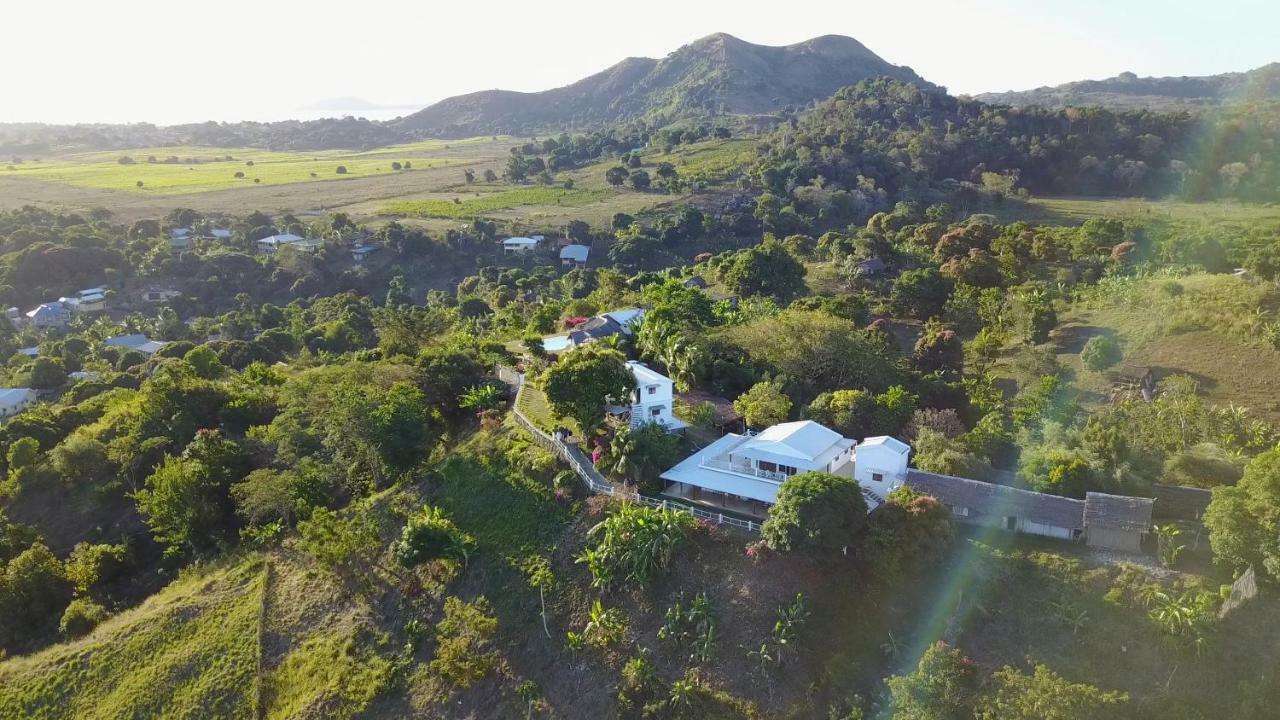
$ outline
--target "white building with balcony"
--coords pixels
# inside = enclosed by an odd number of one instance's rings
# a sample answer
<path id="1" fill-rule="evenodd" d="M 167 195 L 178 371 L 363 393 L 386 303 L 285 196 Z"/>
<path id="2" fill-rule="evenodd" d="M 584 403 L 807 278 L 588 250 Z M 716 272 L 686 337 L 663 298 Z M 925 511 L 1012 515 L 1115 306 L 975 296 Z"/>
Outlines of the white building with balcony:
<path id="1" fill-rule="evenodd" d="M 775 425 L 757 434 L 728 434 L 660 475 L 669 484 L 663 494 L 686 501 L 761 518 L 766 517 L 782 483 L 795 474 L 810 471 L 822 471 L 858 479 L 871 509 L 878 506 L 889 491 L 905 483 L 909 447 L 893 438 L 869 438 L 861 445 L 814 421 L 798 421 Z"/>
<path id="2" fill-rule="evenodd" d="M 689 426 L 673 414 L 674 398 L 674 384 L 672 380 L 639 362 L 629 361 L 627 366 L 636 381 L 636 388 L 629 397 L 630 404 L 626 406 L 618 405 L 608 407 L 611 415 L 628 417 L 631 428 L 635 428 L 647 423 L 658 423 L 669 431 L 678 431 Z"/>

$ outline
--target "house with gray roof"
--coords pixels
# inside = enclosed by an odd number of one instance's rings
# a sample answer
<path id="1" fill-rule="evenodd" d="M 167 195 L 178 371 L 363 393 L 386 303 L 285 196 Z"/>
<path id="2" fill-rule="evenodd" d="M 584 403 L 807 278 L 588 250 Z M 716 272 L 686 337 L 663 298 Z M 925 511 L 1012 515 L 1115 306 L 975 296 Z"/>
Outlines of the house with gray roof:
<path id="1" fill-rule="evenodd" d="M 991 483 L 911 469 L 907 471 L 905 484 L 920 493 L 932 496 L 949 508 L 957 522 L 1068 540 L 1078 539 L 1084 533 L 1084 501 Z"/>
<path id="2" fill-rule="evenodd" d="M 1141 543 L 1152 525 L 1153 499 L 1121 496 L 1089 491 L 1085 498 L 1083 520 L 1086 542 L 1091 546 L 1136 553 L 1141 551 Z"/>

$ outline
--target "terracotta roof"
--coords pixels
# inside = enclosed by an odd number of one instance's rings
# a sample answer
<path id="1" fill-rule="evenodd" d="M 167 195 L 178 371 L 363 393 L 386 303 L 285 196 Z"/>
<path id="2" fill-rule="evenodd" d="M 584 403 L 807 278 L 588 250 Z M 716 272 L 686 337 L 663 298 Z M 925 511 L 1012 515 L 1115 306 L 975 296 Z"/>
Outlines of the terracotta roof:
<path id="1" fill-rule="evenodd" d="M 985 482 L 909 469 L 905 484 L 922 493 L 932 496 L 945 505 L 968 508 L 970 518 L 997 518 L 1013 516 L 1023 520 L 1062 528 L 1082 529 L 1085 504 L 1083 501 Z"/>
<path id="2" fill-rule="evenodd" d="M 1151 526 L 1153 502 L 1150 498 L 1142 498 L 1112 495 L 1103 493 L 1091 492 L 1086 494 L 1084 516 L 1085 527 L 1118 530 L 1130 532 L 1147 532 Z"/>

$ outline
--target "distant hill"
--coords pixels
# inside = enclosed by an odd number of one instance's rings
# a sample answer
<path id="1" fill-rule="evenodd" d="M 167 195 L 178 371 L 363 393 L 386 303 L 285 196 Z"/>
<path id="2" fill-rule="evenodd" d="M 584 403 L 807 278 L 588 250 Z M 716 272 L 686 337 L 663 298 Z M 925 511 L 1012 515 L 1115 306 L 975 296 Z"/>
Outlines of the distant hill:
<path id="1" fill-rule="evenodd" d="M 1250 102 L 1280 100 L 1280 63 L 1272 63 L 1250 71 L 1195 77 L 1139 77 L 1129 71 L 1108 79 L 1079 81 L 1053 87 L 1043 87 L 1030 90 L 979 94 L 975 98 L 988 103 L 1018 106 L 1039 106 L 1055 108 L 1070 106 L 1099 106 L 1115 108 L 1186 109 L 1232 105 Z"/>
<path id="2" fill-rule="evenodd" d="M 852 38 L 830 35 L 783 47 L 759 46 L 720 32 L 684 46 L 663 59 L 628 58 L 610 68 L 565 87 L 534 93 L 492 90 L 448 98 L 399 121 L 399 127 L 426 136 L 455 137 L 505 133 L 521 134 L 537 130 L 581 128 L 590 125 L 642 117 L 667 122 L 683 118 L 721 114 L 765 114 L 827 97 L 838 89 L 868 78 L 884 76 L 928 86 L 912 69 L 890 64 Z"/>

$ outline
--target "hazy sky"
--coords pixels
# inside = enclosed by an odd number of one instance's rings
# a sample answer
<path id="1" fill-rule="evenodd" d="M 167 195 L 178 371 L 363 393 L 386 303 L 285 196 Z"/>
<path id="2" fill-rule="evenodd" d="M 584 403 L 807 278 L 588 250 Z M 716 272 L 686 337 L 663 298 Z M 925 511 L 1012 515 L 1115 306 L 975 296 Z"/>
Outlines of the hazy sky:
<path id="1" fill-rule="evenodd" d="M 824 34 L 849 34 L 892 63 L 911 66 L 924 77 L 959 94 L 1027 88 L 1132 71 L 1142 75 L 1208 74 L 1247 69 L 1280 59 L 1280 0 L 1064 0 L 1056 3 L 1015 0 L 813 0 L 781 3 L 752 0 L 649 0 L 625 3 L 576 0 L 457 2 L 394 0 L 5 0 L 0 5 L 0 121 L 90 122 L 150 121 L 163 124 L 204 120 L 268 120 L 317 115 L 304 107 L 333 97 L 356 96 L 378 104 L 421 106 L 450 95 L 495 87 L 529 91 L 564 85 L 629 56 L 660 57 L 701 36 L 722 30 L 754 43 L 782 45 Z"/>

